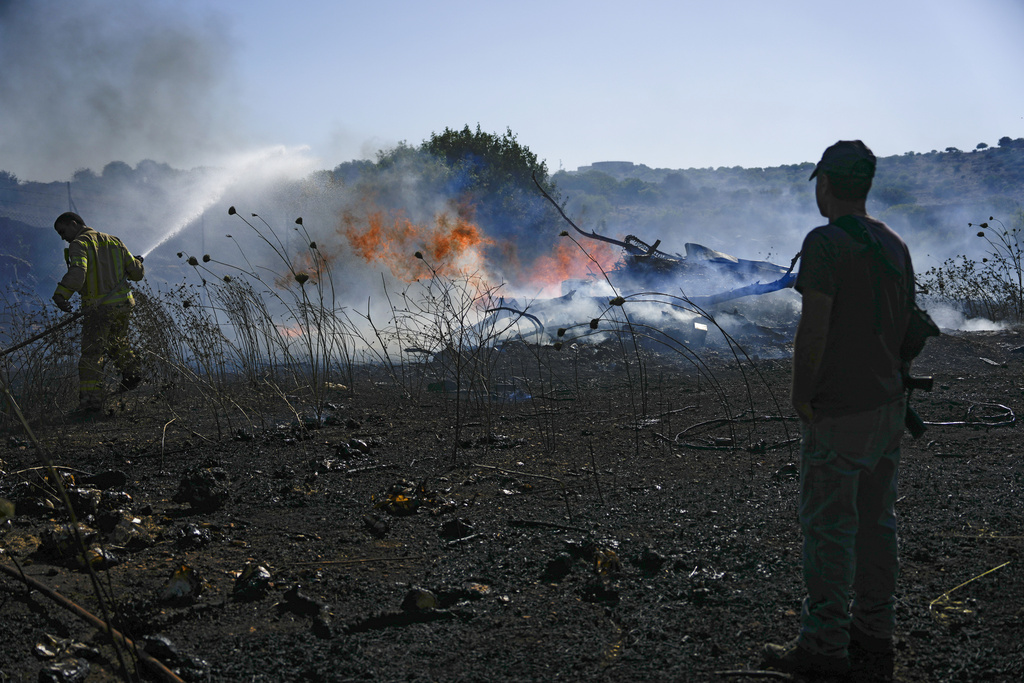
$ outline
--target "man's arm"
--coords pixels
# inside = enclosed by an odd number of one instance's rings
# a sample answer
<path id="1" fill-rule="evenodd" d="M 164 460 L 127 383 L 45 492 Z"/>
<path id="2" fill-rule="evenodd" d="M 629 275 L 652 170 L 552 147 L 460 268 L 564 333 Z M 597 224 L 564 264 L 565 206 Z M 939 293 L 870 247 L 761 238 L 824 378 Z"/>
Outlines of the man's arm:
<path id="1" fill-rule="evenodd" d="M 141 281 L 144 277 L 144 273 L 143 256 L 133 257 L 129 251 L 125 248 L 124 252 L 125 262 L 125 272 L 128 279 L 134 281 Z"/>
<path id="2" fill-rule="evenodd" d="M 794 342 L 794 352 L 792 386 L 792 404 L 802 419 L 809 422 L 814 418 L 811 404 L 825 350 L 833 299 L 828 295 L 813 289 L 805 289 L 802 293 L 802 311 Z"/>

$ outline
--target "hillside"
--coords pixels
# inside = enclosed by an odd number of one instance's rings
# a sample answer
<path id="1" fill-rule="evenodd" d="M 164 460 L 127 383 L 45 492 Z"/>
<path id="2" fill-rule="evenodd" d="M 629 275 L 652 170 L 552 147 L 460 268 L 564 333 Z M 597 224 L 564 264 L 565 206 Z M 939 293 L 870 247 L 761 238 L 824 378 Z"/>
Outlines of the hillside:
<path id="1" fill-rule="evenodd" d="M 1 276 L 6 284 L 30 275 L 48 281 L 60 270 L 60 246 L 49 229 L 55 216 L 71 207 L 105 230 L 130 237 L 140 251 L 170 229 L 191 228 L 157 257 L 174 266 L 173 252 L 207 253 L 206 236 L 229 232 L 225 208 L 246 198 L 272 224 L 289 225 L 296 215 L 316 215 L 322 230 L 333 230 L 364 187 L 400 202 L 427 203 L 423 194 L 409 200 L 407 187 L 450 189 L 427 175 L 398 181 L 382 155 L 378 162 L 352 161 L 302 179 L 279 179 L 269 186 L 264 178 L 234 178 L 227 184 L 214 168 L 180 170 L 152 161 L 142 161 L 134 168 L 122 162 L 111 162 L 98 174 L 88 169 L 77 171 L 70 182 L 20 182 L 11 174 L 0 171 L 0 229 L 5 237 Z M 661 250 L 683 253 L 686 242 L 694 242 L 744 258 L 789 263 L 809 228 L 820 223 L 808 178 L 812 161 L 770 168 L 725 168 L 656 169 L 627 161 L 595 163 L 572 172 L 560 171 L 550 177 L 570 216 L 581 228 L 617 237 L 633 234 L 649 243 L 662 239 Z M 1010 226 L 1018 214 L 1024 194 L 1024 139 L 1002 138 L 998 146 L 965 152 L 954 149 L 881 157 L 868 209 L 904 235 L 921 270 L 959 253 L 977 257 L 982 246 L 967 225 L 997 217 Z M 514 235 L 520 252 L 553 253 L 564 222 L 550 222 L 550 230 L 540 235 Z M 495 238 L 490 226 L 481 224 L 484 233 Z M 489 213 L 476 208 L 478 218 Z M 405 174 L 424 173 L 419 167 Z M 539 195 L 528 200 L 544 203 Z"/>
<path id="2" fill-rule="evenodd" d="M 737 253 L 748 258 L 775 250 L 799 248 L 798 238 L 819 222 L 808 178 L 815 165 L 811 162 L 768 168 L 726 168 L 656 169 L 629 162 L 599 162 L 572 172 L 559 171 L 552 178 L 567 199 L 570 213 L 584 216 L 589 227 L 636 234 L 650 241 L 698 241 L 735 254 L 739 245 L 755 245 L 761 254 Z M 922 262 L 931 255 L 935 262 L 978 246 L 968 240 L 973 234 L 966 225 L 995 215 L 1007 222 L 1019 211 L 1024 195 L 1024 139 L 1002 138 L 1000 146 L 965 152 L 954 149 L 881 157 L 868 206 L 870 213 L 889 223 L 904 236 Z"/>

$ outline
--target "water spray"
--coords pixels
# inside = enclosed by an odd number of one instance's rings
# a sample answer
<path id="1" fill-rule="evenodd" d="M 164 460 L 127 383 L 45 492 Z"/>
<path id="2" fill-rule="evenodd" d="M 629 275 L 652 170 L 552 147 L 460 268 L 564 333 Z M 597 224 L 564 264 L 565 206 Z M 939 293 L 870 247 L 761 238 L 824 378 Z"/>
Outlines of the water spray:
<path id="1" fill-rule="evenodd" d="M 226 167 L 218 169 L 203 184 L 201 191 L 189 195 L 189 205 L 182 211 L 182 215 L 164 235 L 153 245 L 140 254 L 144 257 L 149 256 L 154 250 L 176 236 L 221 200 L 227 191 L 245 177 L 255 175 L 265 167 L 270 166 L 269 172 L 280 174 L 301 174 L 310 172 L 315 161 L 306 155 L 307 147 L 292 149 L 281 146 L 276 146 L 243 155 L 229 162 Z"/>

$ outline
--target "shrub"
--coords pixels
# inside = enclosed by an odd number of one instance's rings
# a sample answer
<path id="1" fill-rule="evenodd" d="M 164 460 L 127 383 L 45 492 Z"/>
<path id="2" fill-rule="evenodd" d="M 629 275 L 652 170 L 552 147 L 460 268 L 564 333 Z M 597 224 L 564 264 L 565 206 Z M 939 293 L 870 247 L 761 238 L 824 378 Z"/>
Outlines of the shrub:
<path id="1" fill-rule="evenodd" d="M 948 259 L 940 266 L 931 268 L 922 275 L 921 283 L 925 294 L 958 307 L 969 317 L 985 317 L 992 320 L 1019 323 L 1024 319 L 1024 265 L 1021 239 L 1024 228 L 1024 210 L 1018 209 L 1009 228 L 993 217 L 979 224 L 968 223 L 969 228 L 977 231 L 977 236 L 987 242 L 987 248 L 980 260 L 961 255 Z"/>

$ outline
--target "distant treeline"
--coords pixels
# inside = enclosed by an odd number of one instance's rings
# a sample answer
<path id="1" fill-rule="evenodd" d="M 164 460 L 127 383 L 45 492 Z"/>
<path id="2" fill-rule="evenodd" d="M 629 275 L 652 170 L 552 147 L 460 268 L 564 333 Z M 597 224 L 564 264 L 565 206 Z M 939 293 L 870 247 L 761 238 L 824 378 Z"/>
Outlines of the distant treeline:
<path id="1" fill-rule="evenodd" d="M 376 161 L 352 161 L 315 173 L 288 192 L 290 206 L 302 207 L 304 182 L 334 193 L 396 176 L 398 167 L 423 176 L 418 187 L 456 194 L 478 204 L 475 213 L 482 223 L 503 221 L 518 228 L 501 231 L 518 239 L 528 234 L 534 250 L 547 250 L 565 226 L 555 214 L 537 209 L 545 203 L 532 183 L 531 174 L 537 175 L 581 228 L 620 237 L 631 233 L 650 243 L 660 239 L 664 250 L 681 252 L 686 242 L 695 242 L 745 258 L 769 258 L 788 263 L 807 231 L 819 222 L 809 178 L 813 162 L 766 168 L 716 168 L 658 169 L 630 162 L 600 162 L 572 171 L 547 172 L 547 167 L 509 132 L 495 135 L 467 128 L 446 131 L 415 147 L 404 145 L 380 152 Z M 1003 137 L 995 147 L 981 143 L 971 152 L 952 148 L 880 158 L 868 209 L 905 236 L 919 261 L 927 265 L 926 255 L 936 262 L 974 246 L 966 223 L 1016 215 L 1024 199 L 1024 138 Z M 0 170 L 0 269 L 7 280 L 24 276 L 41 254 L 31 228 L 49 228 L 58 212 L 76 207 L 84 217 L 116 214 L 118 225 L 144 224 L 175 209 L 187 188 L 201 187 L 212 169 L 179 170 L 148 159 L 133 167 L 121 161 L 110 162 L 98 173 L 86 168 L 76 172 L 69 182 L 23 182 L 10 172 Z M 40 234 L 51 251 L 60 252 L 51 230 Z M 49 265 L 56 273 L 62 265 L 57 259 Z"/>
<path id="2" fill-rule="evenodd" d="M 761 250 L 785 248 L 782 242 L 772 242 L 771 235 L 803 234 L 818 221 L 813 199 L 813 186 L 807 181 L 814 165 L 810 162 L 766 168 L 720 167 L 716 168 L 658 169 L 629 162 L 598 162 L 573 172 L 557 171 L 552 177 L 572 213 L 585 217 L 590 225 L 655 238 L 668 238 L 680 232 L 686 241 L 713 241 L 720 233 L 728 236 L 716 249 L 741 244 L 745 236 L 764 243 Z M 924 250 L 939 244 L 960 244 L 967 236 L 967 222 L 986 220 L 991 214 L 1008 216 L 1019 210 L 1024 198 L 1024 138 L 1003 137 L 996 148 L 981 142 L 975 150 L 967 152 L 954 148 L 880 158 L 868 206 L 870 212 L 889 223 Z"/>

